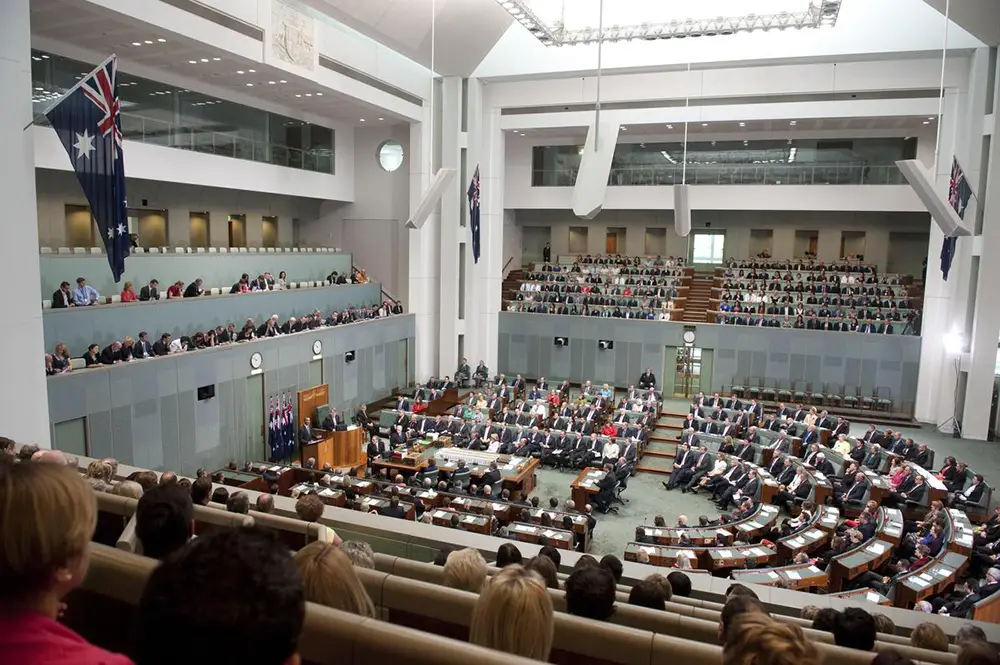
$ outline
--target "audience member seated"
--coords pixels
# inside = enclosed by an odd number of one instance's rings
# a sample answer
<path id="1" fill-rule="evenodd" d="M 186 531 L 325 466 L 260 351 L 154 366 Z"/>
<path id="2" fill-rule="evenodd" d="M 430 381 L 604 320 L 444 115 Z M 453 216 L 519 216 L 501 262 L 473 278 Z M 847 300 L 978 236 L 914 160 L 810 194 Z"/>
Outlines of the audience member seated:
<path id="1" fill-rule="evenodd" d="M 487 568 L 486 563 L 479 551 L 472 548 L 465 548 L 450 553 L 444 565 L 444 581 L 446 586 L 476 593 L 479 592 L 487 575 Z"/>
<path id="2" fill-rule="evenodd" d="M 224 662 L 266 665 L 298 665 L 297 645 L 304 621 L 306 600 L 301 577 L 289 551 L 273 534 L 252 528 L 218 530 L 195 539 L 156 568 L 149 577 L 139 604 L 136 648 L 138 665 L 175 665 L 180 653 L 196 654 L 209 647 Z"/>
<path id="3" fill-rule="evenodd" d="M 137 504 L 135 532 L 145 556 L 161 560 L 183 546 L 193 537 L 194 527 L 192 493 L 175 484 L 156 485 L 144 493 Z"/>
<path id="4" fill-rule="evenodd" d="M 819 665 L 822 660 L 814 644 L 808 640 L 800 627 L 794 624 L 775 620 L 760 612 L 750 612 L 736 618 L 734 624 L 730 627 L 723 651 L 722 661 L 723 665 Z"/>
<path id="5" fill-rule="evenodd" d="M 582 617 L 603 621 L 608 619 L 613 614 L 616 590 L 615 579 L 611 572 L 597 565 L 592 556 L 584 555 L 579 561 L 576 569 L 565 582 L 567 612 Z M 589 561 L 589 565 L 580 565 L 585 561 Z"/>
<path id="6" fill-rule="evenodd" d="M 317 541 L 309 544 L 294 555 L 295 564 L 301 574 L 306 600 L 339 610 L 367 617 L 375 617 L 374 605 L 355 571 L 350 558 L 337 547 L 331 544 Z"/>
<path id="7" fill-rule="evenodd" d="M 0 533 L 0 653 L 4 662 L 12 664 L 55 663 L 72 663 L 76 665 L 130 665 L 129 659 L 91 645 L 73 631 L 56 621 L 64 609 L 63 598 L 83 581 L 89 564 L 89 549 L 96 522 L 96 507 L 93 492 L 76 471 L 59 464 L 20 463 L 15 465 L 5 456 L 0 456 Z"/>
<path id="8" fill-rule="evenodd" d="M 835 644 L 843 647 L 865 651 L 873 651 L 877 635 L 877 629 L 874 618 L 869 613 L 862 609 L 854 607 L 850 607 L 838 613 L 833 629 Z"/>
<path id="9" fill-rule="evenodd" d="M 553 608 L 551 598 L 541 577 L 517 564 L 511 564 L 484 582 L 473 611 L 468 640 L 474 644 L 523 657 L 543 661 L 548 661 L 554 635 Z"/>

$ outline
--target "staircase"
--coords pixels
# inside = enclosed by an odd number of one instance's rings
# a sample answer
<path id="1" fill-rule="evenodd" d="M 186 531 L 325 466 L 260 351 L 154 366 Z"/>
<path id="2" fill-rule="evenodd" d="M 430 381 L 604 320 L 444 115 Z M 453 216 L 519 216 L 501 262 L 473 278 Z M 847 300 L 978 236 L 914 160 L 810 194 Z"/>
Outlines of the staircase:
<path id="1" fill-rule="evenodd" d="M 706 313 L 710 307 L 711 290 L 715 271 L 710 269 L 705 271 L 696 271 L 690 280 L 689 287 L 682 320 L 685 322 L 702 323 L 706 322 Z"/>
<path id="2" fill-rule="evenodd" d="M 520 286 L 520 282 L 525 279 L 525 272 L 521 269 L 516 269 L 509 272 L 502 283 L 501 301 L 512 299 L 516 296 Z"/>
<path id="3" fill-rule="evenodd" d="M 686 414 L 663 412 L 650 435 L 646 449 L 637 467 L 637 471 L 665 475 L 670 475 L 678 442 L 681 432 L 681 424 Z"/>

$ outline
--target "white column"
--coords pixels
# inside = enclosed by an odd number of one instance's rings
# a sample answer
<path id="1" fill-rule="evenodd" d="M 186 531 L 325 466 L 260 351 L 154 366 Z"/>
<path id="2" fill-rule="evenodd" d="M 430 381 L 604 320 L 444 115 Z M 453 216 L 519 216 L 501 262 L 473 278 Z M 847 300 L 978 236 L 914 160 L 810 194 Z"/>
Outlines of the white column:
<path id="1" fill-rule="evenodd" d="M 972 203 L 965 219 L 973 225 L 979 206 L 983 206 L 982 236 L 976 241 L 980 258 L 975 297 L 975 308 L 970 340 L 970 361 L 967 366 L 968 376 L 962 420 L 963 438 L 985 440 L 988 436 L 998 339 L 1000 339 L 1000 288 L 1000 263 L 995 259 L 1000 251 L 1000 116 L 994 107 L 992 126 L 984 128 L 985 133 L 992 135 L 991 150 L 988 156 L 985 191 L 977 191 L 978 201 Z M 979 49 L 974 56 L 973 73 L 981 68 L 983 75 L 988 68 L 989 49 Z M 1000 97 L 1000 80 L 993 90 L 984 92 L 994 95 L 994 106 Z M 980 178 L 969 174 L 970 182 L 975 187 Z M 979 105 L 977 110 L 984 112 L 984 105 Z M 983 126 L 982 122 L 972 126 Z"/>
<path id="2" fill-rule="evenodd" d="M 436 209 L 428 217 L 420 229 L 403 231 L 409 234 L 409 311 L 416 316 L 416 340 L 415 377 L 418 382 L 425 381 L 436 372 L 438 364 L 438 295 L 440 232 L 440 214 Z M 423 122 L 410 124 L 410 151 L 410 213 L 414 212 L 419 205 L 429 185 L 432 175 L 432 122 L 430 105 L 424 104 Z"/>
<path id="3" fill-rule="evenodd" d="M 939 226 L 932 220 L 930 224 L 927 277 L 921 328 L 922 342 L 915 411 L 916 420 L 941 425 L 953 416 L 961 419 L 962 413 L 955 413 L 955 398 L 958 375 L 956 358 L 945 350 L 945 337 L 955 332 L 967 337 L 966 324 L 969 299 L 973 239 L 966 237 L 958 240 L 948 280 L 944 282 L 940 269 L 940 252 L 944 236 Z M 972 116 L 968 89 L 948 89 L 945 94 L 944 115 L 939 119 L 941 136 L 934 182 L 942 196 L 947 197 L 951 174 L 952 158 L 957 157 L 966 170 L 971 183 L 976 183 L 982 141 L 981 128 L 977 136 L 971 125 Z M 978 127 L 982 128 L 982 110 L 979 106 Z M 929 169 L 934 165 L 926 164 Z"/>
<path id="4" fill-rule="evenodd" d="M 462 198 L 465 194 L 465 175 L 461 170 L 461 151 L 465 138 L 462 128 L 462 78 L 453 76 L 442 79 L 440 135 L 438 139 L 441 147 L 441 167 L 455 169 L 457 174 L 442 194 L 440 206 L 440 277 L 438 285 L 439 291 L 439 352 L 437 376 L 452 375 L 458 364 L 458 334 L 464 330 L 464 322 L 459 322 L 459 244 L 464 240 L 470 240 L 468 227 L 462 227 Z M 466 247 L 467 253 L 471 255 L 471 240 Z"/>
<path id="5" fill-rule="evenodd" d="M 34 159 L 33 132 L 23 128 L 32 121 L 29 0 L 10 0 L 4 3 L 4 19 L 0 28 L 0 80 L 8 92 L 0 106 L 0 143 L 4 148 L 0 156 L 0 191 L 6 210 L 0 247 L 0 262 L 11 275 L 17 275 L 17 288 L 9 289 L 3 305 L 4 325 L 0 326 L 0 346 L 13 352 L 7 354 L 0 389 L 0 434 L 21 442 L 51 447 L 49 410 L 43 360 L 45 354 L 41 309 L 37 287 L 40 280 Z"/>
<path id="6" fill-rule="evenodd" d="M 505 140 L 501 125 L 500 109 L 492 108 L 485 97 L 485 86 L 477 79 L 468 79 L 468 130 L 467 175 L 471 177 L 476 165 L 480 165 L 481 191 L 481 233 L 480 237 L 481 255 L 478 264 L 474 264 L 470 244 L 466 256 L 466 327 L 465 340 L 466 356 L 473 365 L 483 359 L 492 372 L 497 370 L 498 314 L 501 308 L 502 271 L 505 259 L 503 251 L 505 148 Z M 467 177 L 462 186 L 469 185 Z"/>

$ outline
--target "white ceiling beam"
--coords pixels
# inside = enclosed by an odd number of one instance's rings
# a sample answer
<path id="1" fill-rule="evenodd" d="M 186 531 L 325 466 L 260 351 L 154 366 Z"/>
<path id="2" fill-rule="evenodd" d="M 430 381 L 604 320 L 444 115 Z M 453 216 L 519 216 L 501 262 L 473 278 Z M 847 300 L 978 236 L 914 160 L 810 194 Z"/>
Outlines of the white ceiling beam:
<path id="1" fill-rule="evenodd" d="M 951 2 L 949 14 L 950 20 L 968 32 L 988 46 L 995 46 L 1000 45 L 1000 7 L 995 0 L 963 0 Z M 947 6 L 947 0 L 923 0 L 929 5 L 939 12 L 944 16 Z"/>

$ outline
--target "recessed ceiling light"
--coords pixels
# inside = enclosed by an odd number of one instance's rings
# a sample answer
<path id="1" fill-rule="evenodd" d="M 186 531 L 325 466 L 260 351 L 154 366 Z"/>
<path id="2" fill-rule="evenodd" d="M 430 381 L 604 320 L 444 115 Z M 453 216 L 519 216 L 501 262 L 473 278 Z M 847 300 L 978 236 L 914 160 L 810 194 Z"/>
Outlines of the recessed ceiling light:
<path id="1" fill-rule="evenodd" d="M 796 120 L 792 120 L 789 122 L 790 126 L 795 126 L 797 125 L 797 121 Z"/>
<path id="2" fill-rule="evenodd" d="M 627 131 L 628 128 L 626 126 L 622 126 L 620 127 L 621 131 Z"/>
<path id="3" fill-rule="evenodd" d="M 37 56 L 32 56 L 32 59 L 35 61 L 41 61 L 41 58 Z"/>
<path id="4" fill-rule="evenodd" d="M 244 70 L 237 70 L 236 74 L 243 75 L 245 73 Z"/>
<path id="5" fill-rule="evenodd" d="M 163 38 L 159 38 L 158 37 L 157 42 L 161 43 L 165 43 L 167 40 Z"/>
<path id="6" fill-rule="evenodd" d="M 285 80 L 279 80 L 279 83 L 284 84 L 288 82 Z"/>
<path id="7" fill-rule="evenodd" d="M 744 146 L 748 145 L 748 141 L 746 140 L 744 140 L 743 143 Z"/>
<path id="8" fill-rule="evenodd" d="M 300 98 L 303 96 L 300 94 L 296 94 L 295 97 Z"/>
<path id="9" fill-rule="evenodd" d="M 702 127 L 708 127 L 709 125 L 709 123 L 702 123 Z"/>
<path id="10" fill-rule="evenodd" d="M 141 46 L 142 44 L 142 42 L 132 42 L 132 45 L 135 46 Z"/>
<path id="11" fill-rule="evenodd" d="M 929 125 L 930 123 L 930 121 L 923 121 L 922 125 Z"/>
<path id="12" fill-rule="evenodd" d="M 49 59 L 49 55 L 46 55 L 44 54 L 40 57 L 43 59 Z"/>
<path id="13" fill-rule="evenodd" d="M 208 58 L 202 58 L 199 60 L 203 63 L 205 63 L 209 62 L 209 60 Z"/>
<path id="14" fill-rule="evenodd" d="M 195 60 L 189 60 L 189 63 L 192 64 L 197 64 L 197 61 Z"/>
<path id="15" fill-rule="evenodd" d="M 379 121 L 383 121 L 384 119 L 383 117 L 379 117 L 378 119 Z"/>
<path id="16" fill-rule="evenodd" d="M 221 61 L 221 58 L 219 57 L 213 57 L 212 60 L 215 61 Z"/>
<path id="17" fill-rule="evenodd" d="M 933 117 L 928 117 L 929 122 L 930 121 L 932 121 L 936 118 L 932 116 Z"/>
<path id="18" fill-rule="evenodd" d="M 277 82 L 274 81 L 268 81 L 268 84 L 273 85 Z"/>
<path id="19" fill-rule="evenodd" d="M 256 69 L 248 69 L 250 70 L 246 70 L 250 73 L 256 73 L 255 70 Z"/>
<path id="20" fill-rule="evenodd" d="M 247 83 L 246 86 L 248 87 L 252 87 L 255 85 L 252 83 Z"/>
<path id="21" fill-rule="evenodd" d="M 360 122 L 365 122 L 365 120 L 366 119 L 362 118 L 361 117 Z"/>
<path id="22" fill-rule="evenodd" d="M 741 127 L 745 127 L 746 125 L 746 123 L 744 122 L 740 122 L 739 125 Z"/>
<path id="23" fill-rule="evenodd" d="M 144 43 L 148 45 L 150 45 L 154 43 L 152 40 L 144 40 Z"/>
<path id="24" fill-rule="evenodd" d="M 41 87 L 35 87 L 34 90 L 38 91 L 42 91 L 45 89 Z"/>
<path id="25" fill-rule="evenodd" d="M 312 93 L 305 93 L 306 98 L 307 97 L 311 97 L 312 95 Z"/>
<path id="26" fill-rule="evenodd" d="M 316 96 L 323 96 L 323 93 L 322 92 L 318 92 L 314 94 L 316 94 Z"/>
<path id="27" fill-rule="evenodd" d="M 667 129 L 673 129 L 673 125 L 672 124 L 668 124 L 666 125 Z"/>

